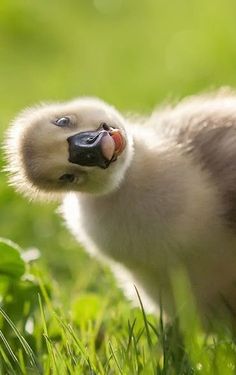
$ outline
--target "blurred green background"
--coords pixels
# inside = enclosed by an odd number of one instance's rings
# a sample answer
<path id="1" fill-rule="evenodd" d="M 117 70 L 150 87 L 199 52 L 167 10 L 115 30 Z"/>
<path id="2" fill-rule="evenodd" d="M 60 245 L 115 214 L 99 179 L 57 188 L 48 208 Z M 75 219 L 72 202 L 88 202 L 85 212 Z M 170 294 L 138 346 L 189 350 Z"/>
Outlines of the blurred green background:
<path id="1" fill-rule="evenodd" d="M 23 108 L 42 101 L 64 100 L 83 95 L 98 96 L 113 104 L 123 111 L 134 111 L 146 113 L 159 103 L 171 99 L 177 99 L 189 94 L 226 85 L 236 86 L 236 2 L 232 0 L 178 0 L 168 1 L 160 0 L 69 0 L 65 1 L 47 0 L 0 0 L 0 129 L 1 139 L 11 119 Z M 88 286 L 88 274 L 93 275 L 93 280 L 97 280 L 97 276 L 103 277 L 99 267 L 87 257 L 64 227 L 62 221 L 56 213 L 56 204 L 45 205 L 28 201 L 18 195 L 8 186 L 5 174 L 1 171 L 0 182 L 0 235 L 12 239 L 25 248 L 35 246 L 41 250 L 43 258 L 58 281 L 63 280 L 64 285 L 69 285 L 77 279 L 81 288 Z M 1 158 L 1 167 L 5 163 Z"/>

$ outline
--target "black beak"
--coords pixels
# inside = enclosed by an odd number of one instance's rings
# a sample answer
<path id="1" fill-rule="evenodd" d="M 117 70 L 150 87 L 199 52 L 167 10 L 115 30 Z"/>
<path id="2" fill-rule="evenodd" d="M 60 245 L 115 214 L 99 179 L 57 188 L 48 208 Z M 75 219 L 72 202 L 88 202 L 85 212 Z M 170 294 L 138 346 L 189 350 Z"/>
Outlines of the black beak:
<path id="1" fill-rule="evenodd" d="M 105 158 L 102 153 L 101 146 L 101 142 L 104 137 L 109 135 L 108 131 L 103 130 L 99 130 L 95 131 L 82 132 L 74 135 L 68 138 L 67 140 L 69 144 L 69 162 L 77 164 L 83 166 L 98 166 L 102 168 L 107 168 L 111 162 Z"/>

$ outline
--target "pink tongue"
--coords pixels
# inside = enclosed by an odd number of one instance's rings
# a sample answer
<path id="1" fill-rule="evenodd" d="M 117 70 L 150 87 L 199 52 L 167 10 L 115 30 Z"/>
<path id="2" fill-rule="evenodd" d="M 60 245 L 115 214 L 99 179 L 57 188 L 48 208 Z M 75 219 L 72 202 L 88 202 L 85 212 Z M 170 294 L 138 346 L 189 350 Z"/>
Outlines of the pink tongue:
<path id="1" fill-rule="evenodd" d="M 111 136 L 108 134 L 102 138 L 101 143 L 101 147 L 103 155 L 106 159 L 110 161 L 112 158 L 114 154 L 115 150 L 115 143 Z"/>

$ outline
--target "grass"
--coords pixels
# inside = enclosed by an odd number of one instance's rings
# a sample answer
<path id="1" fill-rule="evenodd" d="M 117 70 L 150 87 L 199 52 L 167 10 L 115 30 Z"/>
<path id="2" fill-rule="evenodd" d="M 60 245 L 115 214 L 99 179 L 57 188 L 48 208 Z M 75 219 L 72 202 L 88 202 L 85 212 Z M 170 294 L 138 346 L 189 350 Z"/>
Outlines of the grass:
<path id="1" fill-rule="evenodd" d="M 11 273 L 7 273 L 9 268 L 6 254 L 5 263 L 0 262 L 2 275 L 0 285 L 1 297 L 0 318 L 0 374 L 69 374 L 73 375 L 80 374 L 150 374 L 165 375 L 179 374 L 234 375 L 236 370 L 236 347 L 233 335 L 227 327 L 216 326 L 215 334 L 207 334 L 203 328 L 186 278 L 183 272 L 176 273 L 173 284 L 178 313 L 175 320 L 170 323 L 164 323 L 162 309 L 158 316 L 146 314 L 138 291 L 135 287 L 139 307 L 133 307 L 126 301 L 117 287 L 109 270 L 99 267 L 100 276 L 96 275 L 98 286 L 92 283 L 85 289 L 75 292 L 68 298 L 65 294 L 62 285 L 58 283 L 38 257 L 39 253 L 20 249 L 12 243 L 1 239 L 0 249 L 7 244 L 9 257 L 12 265 Z M 4 278 L 4 269 L 7 271 Z"/>
<path id="2" fill-rule="evenodd" d="M 4 318 L 0 338 L 2 342 L 0 349 L 0 365 L 1 373 L 6 374 L 102 374 L 193 374 L 226 375 L 235 373 L 236 357 L 236 347 L 230 333 L 226 331 L 213 335 L 206 335 L 200 326 L 196 312 L 186 289 L 183 299 L 188 301 L 187 311 L 182 311 L 181 318 L 170 324 L 164 324 L 161 313 L 159 318 L 146 314 L 143 308 L 141 300 L 137 291 L 140 304 L 140 308 L 131 308 L 121 296 L 119 290 L 114 286 L 110 295 L 103 296 L 89 292 L 84 293 L 72 301 L 69 310 L 63 305 L 58 286 L 53 286 L 54 282 L 49 278 L 45 284 L 46 271 L 34 264 L 28 271 L 34 277 L 34 281 L 38 287 L 37 298 L 34 302 L 34 312 L 25 311 L 17 325 L 10 319 L 10 312 L 9 303 L 5 302 L 4 307 L 0 309 L 0 314 Z M 23 318 L 25 324 L 20 330 L 17 326 Z M 191 321 L 188 317 L 191 310 Z"/>
<path id="3" fill-rule="evenodd" d="M 148 112 L 159 102 L 168 99 L 177 99 L 189 94 L 223 85 L 236 86 L 235 64 L 236 52 L 235 12 L 236 6 L 234 0 L 227 0 L 223 3 L 215 0 L 200 1 L 175 0 L 168 4 L 161 0 L 149 0 L 142 2 L 131 0 L 72 0 L 64 1 L 0 0 L 0 135 L 2 141 L 4 132 L 12 118 L 24 107 L 46 100 L 63 100 L 82 95 L 99 96 L 124 111 Z M 23 276 L 0 275 L 0 304 L 1 308 L 0 329 L 0 374 L 122 374 L 235 374 L 235 345 L 231 333 L 223 326 L 213 336 L 205 334 L 185 282 L 181 277 L 175 290 L 181 319 L 170 324 L 164 324 L 161 316 L 146 315 L 142 308 L 134 308 L 124 298 L 108 269 L 89 258 L 67 231 L 56 212 L 57 204 L 30 203 L 15 194 L 8 184 L 5 174 L 0 172 L 0 235 L 16 242 L 26 250 L 36 247 L 40 249 L 41 259 L 27 263 Z M 1 156 L 0 168 L 5 164 Z"/>

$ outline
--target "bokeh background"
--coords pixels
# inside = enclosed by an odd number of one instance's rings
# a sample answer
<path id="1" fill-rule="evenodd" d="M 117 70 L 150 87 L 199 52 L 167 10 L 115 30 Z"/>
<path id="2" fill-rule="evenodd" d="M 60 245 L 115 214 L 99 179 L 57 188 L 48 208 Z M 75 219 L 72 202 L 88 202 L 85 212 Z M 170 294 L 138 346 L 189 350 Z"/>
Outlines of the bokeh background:
<path id="1" fill-rule="evenodd" d="M 1 142 L 8 124 L 21 109 L 41 101 L 62 101 L 82 95 L 98 96 L 118 107 L 122 111 L 148 113 L 159 103 L 225 85 L 236 86 L 236 2 L 232 0 L 173 0 L 168 2 L 164 0 L 63 0 L 0 0 L 0 130 Z M 73 287 L 96 289 L 96 284 L 107 285 L 99 281 L 105 277 L 102 268 L 89 259 L 67 231 L 56 212 L 57 205 L 29 202 L 17 194 L 8 186 L 5 174 L 0 172 L 0 235 L 14 240 L 24 248 L 33 247 L 39 248 L 43 256 L 43 260 L 58 282 L 63 282 L 65 289 Z M 0 164 L 5 166 L 1 152 Z"/>

